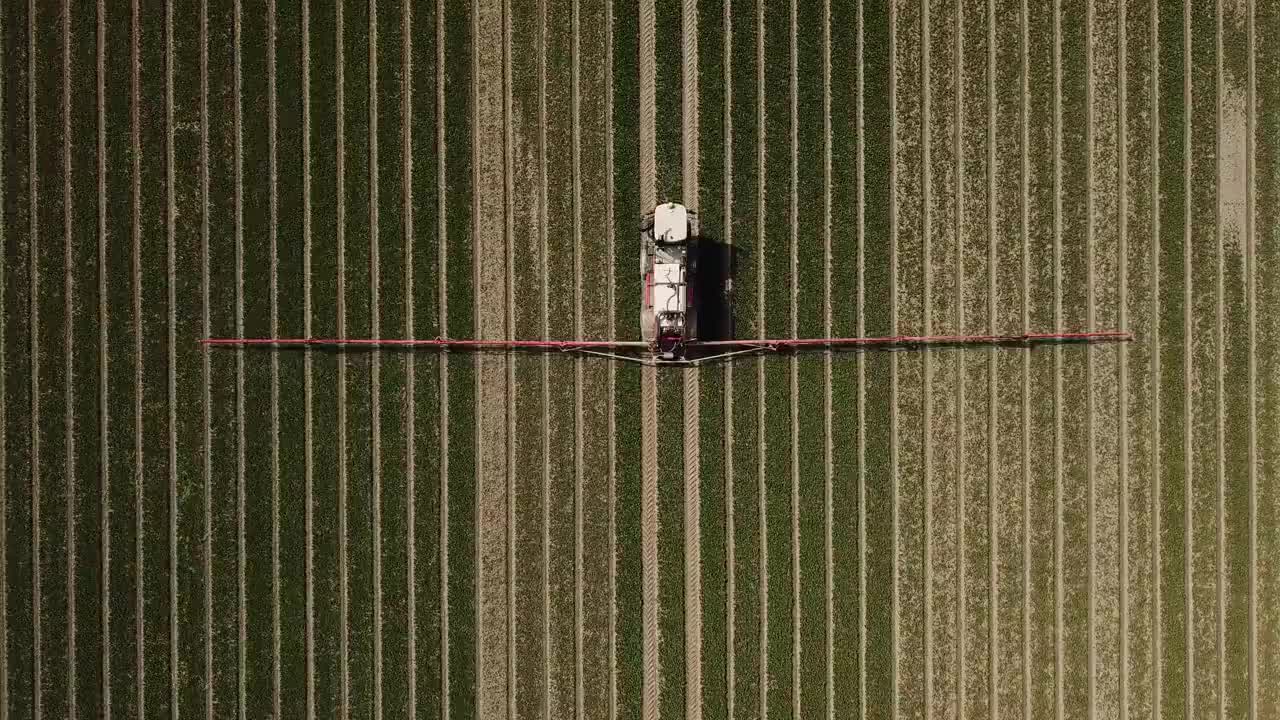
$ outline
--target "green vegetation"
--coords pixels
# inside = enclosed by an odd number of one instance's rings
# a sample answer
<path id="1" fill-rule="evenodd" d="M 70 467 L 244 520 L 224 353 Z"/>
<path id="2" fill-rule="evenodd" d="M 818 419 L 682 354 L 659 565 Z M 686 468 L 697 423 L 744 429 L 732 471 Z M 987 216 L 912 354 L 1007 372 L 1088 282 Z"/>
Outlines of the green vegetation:
<path id="1" fill-rule="evenodd" d="M 792 587 L 792 451 L 791 379 L 792 361 L 784 358 L 765 359 L 764 419 L 765 517 L 767 617 L 767 710 L 770 718 L 789 718 L 792 713 L 793 694 L 800 691 L 793 686 Z M 791 270 L 791 149 L 790 92 L 780 92 L 790 84 L 790 19 L 788 6 L 777 3 L 766 5 L 764 13 L 765 112 L 761 141 L 765 144 L 764 167 L 763 248 L 759 248 L 769 300 L 765 307 L 765 335 L 782 338 L 792 334 L 790 290 L 795 286 Z"/>
<path id="2" fill-rule="evenodd" d="M 71 176 L 71 202 L 73 222 L 71 230 L 72 318 L 58 321 L 64 331 L 69 324 L 72 338 L 72 375 L 66 381 L 71 384 L 73 444 L 74 504 L 68 508 L 75 526 L 70 552 L 74 552 L 75 596 L 76 612 L 68 631 L 76 636 L 76 676 L 75 701 L 78 712 L 88 716 L 101 715 L 103 705 L 101 663 L 104 639 L 101 634 L 100 613 L 80 609 L 100 609 L 102 596 L 101 531 L 102 518 L 100 477 L 102 442 L 99 420 L 99 377 L 102 359 L 98 350 L 99 309 L 97 220 L 96 57 L 96 19 L 92 14 L 72 12 L 71 21 Z M 185 359 L 197 352 L 193 344 L 183 349 Z M 192 383 L 184 389 L 192 398 L 197 388 Z M 193 417 L 184 428 L 195 428 Z M 67 623 L 65 615 L 56 622 Z M 197 443 L 187 443 L 194 451 Z"/>
<path id="3" fill-rule="evenodd" d="M 374 594 L 375 611 L 381 602 L 382 683 L 382 709 L 386 716 L 408 716 L 409 686 L 408 643 L 414 620 L 408 616 L 407 533 L 408 528 L 407 413 L 414 411 L 407 396 L 407 354 L 399 352 L 381 352 L 374 381 L 380 383 L 378 401 L 370 405 L 381 428 L 379 465 L 373 470 L 380 473 L 379 519 L 381 523 L 380 542 L 372 544 L 372 553 L 381 554 L 380 595 Z M 378 182 L 377 267 L 378 298 L 372 309 L 378 322 L 370 325 L 371 335 L 407 337 L 406 311 L 413 298 L 406 296 L 405 275 L 410 260 L 406 251 L 402 160 L 404 156 L 402 98 L 408 89 L 405 85 L 401 7 L 380 4 L 377 8 L 376 41 L 377 151 L 374 157 Z M 423 292 L 430 293 L 431 283 L 424 282 Z M 422 219 L 428 226 L 434 218 L 429 216 Z M 430 486 L 433 477 L 422 478 Z M 430 163 L 421 170 L 431 172 Z M 427 385 L 433 378 L 427 377 L 422 380 Z"/>
<path id="4" fill-rule="evenodd" d="M 1161 289 L 1159 329 L 1159 424 L 1164 438 L 1160 450 L 1159 505 L 1161 546 L 1160 551 L 1159 586 L 1162 645 L 1167 657 L 1187 657 L 1192 648 L 1186 646 L 1186 583 L 1185 538 L 1191 530 L 1185 523 L 1186 489 L 1185 479 L 1191 460 L 1184 451 L 1183 435 L 1186 423 L 1184 375 L 1191 358 L 1183 355 L 1185 304 L 1193 300 L 1185 295 L 1183 277 L 1191 269 L 1184 267 L 1184 237 L 1186 231 L 1185 156 L 1187 108 L 1184 101 L 1185 68 L 1183 51 L 1185 36 L 1182 12 L 1174 6 L 1161 6 L 1159 18 L 1159 106 L 1160 128 L 1159 167 L 1159 278 Z M 1190 682 L 1184 663 L 1168 663 L 1162 666 L 1160 707 L 1168 717 L 1182 717 L 1186 714 L 1186 684 Z"/>
<path id="5" fill-rule="evenodd" d="M 680 716 L 685 708 L 684 567 L 684 516 L 685 500 L 683 443 L 674 433 L 666 434 L 658 431 L 658 493 L 659 683 L 660 691 L 659 714 L 665 717 Z M 655 0 L 655 109 L 656 200 L 660 202 L 684 200 L 683 191 L 683 21 L 681 0 Z M 658 398 L 657 416 L 661 425 L 664 418 L 675 421 L 674 428 L 683 426 L 676 420 L 684 417 L 683 387 L 686 375 L 683 371 L 661 369 L 657 372 Z"/>
<path id="6" fill-rule="evenodd" d="M 724 413 L 726 369 L 721 364 L 700 370 L 699 427 L 700 469 L 700 495 L 701 629 L 702 685 L 700 701 L 705 717 L 725 718 L 727 710 L 727 650 L 726 646 L 727 596 L 726 502 L 725 485 L 727 465 L 725 455 L 726 418 Z M 698 6 L 699 167 L 698 209 L 701 235 L 709 242 L 724 243 L 727 209 L 724 191 L 725 171 L 725 114 L 726 71 L 724 58 L 724 0 L 702 0 Z"/>
<path id="7" fill-rule="evenodd" d="M 678 433 L 659 438 L 660 708 L 665 717 L 697 699 L 706 717 L 821 716 L 830 692 L 837 716 L 911 714 L 960 701 L 969 716 L 1022 707 L 1023 640 L 1033 667 L 1061 668 L 1032 678 L 1032 715 L 1106 705 L 1118 688 L 1119 552 L 1128 559 L 1129 710 L 1179 716 L 1223 702 L 1238 715 L 1252 684 L 1243 672 L 1216 686 L 1218 611 L 1224 612 L 1223 660 L 1240 667 L 1249 648 L 1249 579 L 1274 596 L 1277 457 L 1264 432 L 1277 423 L 1276 215 L 1280 90 L 1257 83 L 1250 206 L 1219 175 L 1238 166 L 1251 49 L 1241 9 L 1200 8 L 1127 6 L 1123 26 L 1101 5 L 1087 28 L 1083 8 L 1028 5 L 1027 147 L 1023 147 L 1021 6 L 966 2 L 961 26 L 948 2 L 917 4 L 881 5 L 808 0 L 759 7 L 698 0 L 699 209 L 706 238 L 733 242 L 735 336 L 821 336 L 829 297 L 833 336 L 908 332 L 951 329 L 961 303 L 965 329 L 1035 330 L 1115 325 L 1122 301 L 1140 342 L 1112 349 L 993 353 L 997 391 L 988 397 L 985 353 L 844 354 L 822 357 L 751 359 L 700 369 L 701 698 L 685 697 L 684 459 Z M 19 4 L 3 12 L 3 354 L 6 698 L 10 712 L 97 715 L 233 713 L 243 695 L 247 716 L 302 715 L 313 687 L 316 711 L 373 712 L 379 642 L 384 713 L 469 716 L 477 710 L 477 462 L 475 354 L 202 350 L 200 336 L 477 336 L 475 199 L 476 179 L 474 127 L 475 17 L 467 4 L 412 0 L 412 26 L 395 3 L 376 8 L 376 73 L 370 74 L 369 4 L 336 11 L 282 0 L 272 28 L 262 7 L 173 7 L 143 0 L 136 29 L 127 10 L 104 16 L 104 202 L 98 203 L 97 15 L 74 8 L 65 49 L 59 8 Z M 571 712 L 580 660 L 585 713 L 607 714 L 614 669 L 619 716 L 636 719 L 643 706 L 640 369 L 560 356 L 515 359 L 515 705 L 520 716 Z M 541 337 L 544 299 L 556 318 L 580 314 L 586 337 L 636 339 L 636 224 L 639 206 L 638 2 L 553 2 L 510 5 L 514 336 Z M 657 197 L 682 198 L 683 5 L 657 0 Z M 1280 33 L 1280 8 L 1257 7 L 1255 82 L 1280 72 L 1280 55 L 1261 39 Z M 563 283 L 543 299 L 542 241 L 581 277 L 580 298 Z M 1275 640 L 1257 636 L 1259 707 L 1275 705 Z M 661 370 L 660 417 L 682 417 L 684 370 Z M 964 177 L 954 176 L 955 92 L 963 82 Z M 966 687 L 956 686 L 956 603 L 964 597 Z M 833 572 L 833 668 L 826 667 L 826 571 Z M 1119 130 L 1118 41 L 1127 54 L 1125 138 Z M 995 168 L 986 168 L 987 111 L 995 111 Z M 995 268 L 987 268 L 986 211 L 995 211 Z M 1249 565 L 1251 498 L 1256 498 L 1258 566 Z M 1003 32 L 987 68 L 988 9 Z M 832 446 L 831 527 L 827 527 L 826 442 Z M 987 272 L 996 271 L 995 318 L 988 318 Z M 1127 235 L 1110 221 L 1125 190 Z M 966 432 L 962 476 L 951 433 Z M 71 135 L 63 138 L 63 91 L 69 90 Z M 986 682 L 986 652 L 996 652 L 999 676 Z M 1158 634 L 1162 658 L 1136 652 Z M 954 584 L 956 553 L 967 563 L 964 586 Z M 924 582 L 932 582 L 931 625 L 925 624 Z M 964 65 L 955 66 L 955 31 L 963 32 Z M 924 695 L 926 658 L 933 663 L 933 695 Z M 540 198 L 544 130 L 547 203 Z M 75 687 L 65 684 L 74 639 Z M 543 408 L 543 367 L 554 382 Z M 1261 602 L 1259 628 L 1275 618 Z"/>
<path id="8" fill-rule="evenodd" d="M 826 598 L 826 473 L 825 358 L 814 353 L 796 361 L 798 366 L 797 430 L 798 505 L 793 511 L 799 514 L 800 666 L 800 717 L 820 717 L 827 711 Z M 796 282 L 797 332 L 798 337 L 824 337 L 826 297 L 826 180 L 823 169 L 827 147 L 824 100 L 824 24 L 818 21 L 825 13 L 824 0 L 807 0 L 798 3 L 795 28 L 796 120 L 796 164 L 796 251 L 798 259 Z M 848 270 L 832 267 L 833 274 Z"/>
<path id="9" fill-rule="evenodd" d="M 464 717 L 476 711 L 475 687 L 478 680 L 476 657 L 476 581 L 478 570 L 475 555 L 476 480 L 475 393 L 475 357 L 457 354 L 449 360 L 448 385 L 448 616 L 449 626 L 447 663 L 450 711 Z M 445 149 L 445 219 L 446 267 L 441 270 L 447 284 L 447 313 L 441 333 L 460 338 L 474 337 L 477 325 L 474 316 L 472 210 L 472 134 L 470 110 L 472 103 L 472 53 L 471 18 L 464 5 L 449 4 L 444 14 Z"/>
<path id="10" fill-rule="evenodd" d="M 733 415 L 726 419 L 733 435 L 733 456 L 727 459 L 733 466 L 732 492 L 734 513 L 733 536 L 735 594 L 730 600 L 734 609 L 733 686 L 735 719 L 757 717 L 760 713 L 761 679 L 760 592 L 761 571 L 758 463 L 761 459 L 758 438 L 758 370 L 761 360 L 732 364 Z M 761 133 L 756 112 L 760 89 L 757 80 L 757 2 L 737 3 L 730 19 L 731 53 L 730 69 L 732 144 L 729 148 L 733 193 L 729 216 L 724 219 L 726 235 L 732 234 L 734 287 L 731 299 L 734 316 L 734 330 L 736 337 L 757 337 L 762 329 L 756 319 L 760 301 L 757 272 L 761 259 L 758 239 L 759 215 L 757 192 L 759 186 L 757 154 Z"/>
<path id="11" fill-rule="evenodd" d="M 549 577 L 543 555 L 545 462 L 549 462 L 543 444 L 551 430 L 545 426 L 543 396 L 543 368 L 548 359 L 534 355 L 515 357 L 515 422 L 514 451 L 515 555 L 514 602 L 516 662 L 513 684 L 518 716 L 524 718 L 542 710 L 547 689 L 544 638 L 545 602 L 544 581 Z M 536 3 L 524 3 L 511 5 L 513 138 L 518 158 L 513 166 L 513 224 L 517 263 L 514 270 L 514 336 L 521 339 L 543 338 L 544 228 L 540 217 L 542 160 L 539 144 L 540 115 L 539 58 L 541 28 Z M 559 285 L 557 296 L 565 296 L 565 286 Z"/>
<path id="12" fill-rule="evenodd" d="M 246 715 L 267 717 L 272 711 L 273 620 L 272 613 L 273 585 L 272 540 L 274 510 L 271 503 L 271 488 L 274 481 L 271 450 L 277 441 L 270 416 L 271 358 L 258 353 L 246 353 L 244 361 L 245 461 L 244 537 L 245 561 L 243 569 L 246 610 L 245 687 Z M 243 167 L 243 302 L 245 335 L 258 337 L 271 336 L 271 249 L 270 241 L 273 219 L 270 215 L 270 129 L 266 109 L 270 101 L 268 82 L 269 39 L 264 16 L 244 15 L 242 7 L 241 68 Z M 186 278 L 198 278 L 198 269 L 192 267 Z M 191 707 L 192 715 L 201 711 L 199 707 Z"/>
<path id="13" fill-rule="evenodd" d="M 49 33 L 34 39 L 34 78 L 48 78 L 35 84 L 35 167 L 37 175 L 33 212 L 41 229 L 29 241 L 29 257 L 41 277 L 30 290 L 32 303 L 30 308 L 34 346 L 28 366 L 37 376 L 38 398 L 30 420 L 33 468 L 42 481 L 39 493 L 29 492 L 35 530 L 31 536 L 34 570 L 39 575 L 40 605 L 32 610 L 39 616 L 39 633 L 34 660 L 42 669 L 65 667 L 67 660 L 66 610 L 68 598 L 65 580 L 67 553 L 65 538 L 68 476 L 65 464 L 65 394 L 56 390 L 66 385 L 62 335 L 66 324 L 62 276 L 64 241 L 60 230 L 65 202 L 62 189 L 64 179 L 60 123 L 40 122 L 40 117 L 61 117 L 61 42 L 57 34 Z M 43 683 L 35 689 L 43 706 L 55 715 L 66 712 L 66 690 Z M 61 21 L 60 12 L 48 6 L 33 8 L 37 25 Z"/>
<path id="14" fill-rule="evenodd" d="M 617 363 L 613 411 L 615 415 L 616 549 L 616 647 L 618 716 L 635 719 L 640 716 L 643 673 L 642 616 L 642 572 L 640 553 L 640 446 L 641 436 L 639 399 L 641 370 L 630 363 Z M 636 311 L 640 303 L 637 260 L 624 250 L 633 246 L 639 215 L 639 184 L 638 1 L 628 0 L 613 3 L 612 53 L 611 66 L 613 89 L 613 168 L 612 185 L 614 216 L 615 254 L 613 280 L 615 284 L 615 333 L 619 339 L 638 339 Z"/>
<path id="15" fill-rule="evenodd" d="M 583 444 L 582 546 L 583 710 L 591 718 L 608 714 L 611 665 L 609 623 L 613 587 L 610 577 L 611 548 L 610 445 L 613 440 L 610 430 L 609 364 L 582 358 Z M 607 83 L 612 71 L 606 41 L 609 30 L 605 1 L 579 2 L 579 104 L 580 120 L 582 324 L 584 333 L 591 338 L 608 338 L 612 312 L 609 279 L 615 260 L 609 251 L 609 203 L 612 182 L 606 162 L 609 126 Z M 629 241 L 633 234 L 615 240 Z"/>
<path id="16" fill-rule="evenodd" d="M 38 212 L 31 200 L 29 174 L 32 170 L 28 149 L 35 139 L 31 137 L 30 109 L 26 105 L 31 79 L 28 69 L 27 38 L 20 33 L 5 32 L 5 142 L 21 152 L 5 153 L 4 268 L 5 297 L 4 400 L 6 464 L 5 545 L 13 550 L 4 557 L 7 584 L 10 578 L 32 578 L 33 566 L 31 480 L 32 446 L 30 370 L 31 364 L 31 328 L 29 310 L 33 301 L 30 282 L 31 242 L 29 230 L 32 214 Z M 30 593 L 6 592 L 7 651 L 17 657 L 32 657 L 34 646 L 32 622 L 12 622 L 8 618 L 33 618 L 35 610 Z M 35 693 L 32 663 L 23 663 L 9 671 L 7 702 L 19 707 L 31 705 Z M 26 7 L 5 13 L 4 24 L 21 27 L 28 22 Z M 25 119 L 13 123 L 9 117 Z"/>
<path id="17" fill-rule="evenodd" d="M 855 717 L 859 707 L 859 646 L 861 629 L 857 610 L 861 599 L 858 584 L 863 549 L 859 544 L 859 434 L 862 430 L 858 403 L 859 371 L 865 363 L 862 356 L 837 355 L 832 358 L 831 406 L 832 410 L 832 466 L 833 680 L 834 713 L 839 717 Z M 831 243 L 831 286 L 832 334 L 847 337 L 858 335 L 859 248 L 858 223 L 858 148 L 857 117 L 859 89 L 840 68 L 857 68 L 859 58 L 857 5 L 832 3 L 830 20 L 831 98 L 830 134 L 832 171 L 830 193 Z"/>
<path id="18" fill-rule="evenodd" d="M 441 469 L 444 459 L 440 442 L 444 429 L 441 424 L 440 358 L 424 352 L 407 357 L 414 379 L 411 401 L 414 414 L 413 450 L 415 455 L 414 570 L 416 617 L 412 618 L 415 637 L 418 718 L 438 718 L 442 711 L 440 700 L 443 662 L 441 655 L 442 587 L 441 501 L 443 493 Z M 407 261 L 411 264 L 414 284 L 413 296 L 405 299 L 413 305 L 413 337 L 435 337 L 441 334 L 443 322 L 439 300 L 442 277 L 439 265 L 441 207 L 438 174 L 443 161 L 437 137 L 438 73 L 436 34 L 442 19 L 436 15 L 437 5 L 429 0 L 416 0 L 411 10 L 412 76 L 402 89 L 412 92 L 412 174 L 413 250 Z"/>
<path id="19" fill-rule="evenodd" d="M 306 713 L 307 687 L 306 526 L 305 513 L 294 509 L 307 501 L 306 432 L 306 360 L 303 352 L 276 353 L 279 370 L 279 494 L 281 511 L 279 515 L 280 683 L 281 715 L 297 717 Z M 311 59 L 302 55 L 302 10 L 300 4 L 281 2 L 276 21 L 277 193 L 277 296 L 280 336 L 303 337 L 307 328 L 304 301 L 308 279 L 304 273 L 306 249 L 304 245 L 303 154 L 312 150 L 303 144 L 302 117 L 305 100 L 302 96 L 302 66 Z M 312 242 L 324 237 L 325 224 L 312 218 Z M 182 213 L 190 218 L 199 208 L 197 196 L 187 200 L 192 209 Z M 190 18 L 175 19 L 175 29 L 195 26 Z M 191 109 L 198 123 L 198 82 Z M 202 673 L 194 668 L 189 672 L 192 683 L 199 683 Z M 190 56 L 198 66 L 198 46 L 194 45 Z M 199 43 L 197 27 L 194 42 Z M 190 67 L 190 59 L 182 67 Z"/>
<path id="20" fill-rule="evenodd" d="M 866 493 L 864 514 L 866 545 L 861 550 L 865 559 L 866 619 L 865 695 L 862 699 L 871 717 L 890 717 L 892 708 L 873 700 L 892 697 L 895 678 L 892 613 L 893 546 L 892 501 L 892 451 L 896 438 L 890 421 L 894 416 L 891 392 L 892 357 L 873 352 L 864 358 L 864 460 L 858 471 Z M 874 4 L 864 6 L 862 21 L 863 103 L 863 128 L 864 177 L 861 194 L 864 210 L 864 233 L 859 239 L 863 254 L 863 302 L 858 311 L 866 335 L 886 335 L 894 332 L 891 315 L 894 289 L 890 270 L 892 262 L 891 185 L 892 122 L 889 78 L 891 66 L 888 10 Z"/>

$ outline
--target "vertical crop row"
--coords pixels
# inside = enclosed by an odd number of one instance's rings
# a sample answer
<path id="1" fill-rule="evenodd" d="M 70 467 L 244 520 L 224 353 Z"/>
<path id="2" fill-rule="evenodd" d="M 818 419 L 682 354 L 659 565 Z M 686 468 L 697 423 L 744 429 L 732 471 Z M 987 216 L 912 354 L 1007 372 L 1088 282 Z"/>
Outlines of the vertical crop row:
<path id="1" fill-rule="evenodd" d="M 615 417 L 615 461 L 616 573 L 615 602 L 617 618 L 615 656 L 617 668 L 616 694 L 619 716 L 636 717 L 640 715 L 643 671 L 640 524 L 641 475 L 640 368 L 630 363 L 616 363 L 613 409 Z M 637 0 L 618 0 L 612 4 L 612 83 L 613 175 L 611 179 L 614 214 L 615 261 L 613 266 L 615 333 L 619 339 L 639 339 L 636 315 L 640 303 L 638 258 L 639 190 L 639 5 Z"/>

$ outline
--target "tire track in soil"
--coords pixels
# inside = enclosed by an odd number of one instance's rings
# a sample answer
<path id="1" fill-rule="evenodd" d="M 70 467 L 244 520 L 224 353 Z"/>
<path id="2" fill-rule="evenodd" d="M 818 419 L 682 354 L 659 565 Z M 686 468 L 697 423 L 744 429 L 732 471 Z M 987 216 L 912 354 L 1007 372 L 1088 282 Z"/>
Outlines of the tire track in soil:
<path id="1" fill-rule="evenodd" d="M 700 720 L 702 716 L 702 648 L 701 539 L 700 446 L 700 370 L 695 367 L 683 370 L 683 412 L 684 540 L 684 717 L 688 720 Z M 698 0 L 683 0 L 681 18 L 682 44 L 682 179 L 683 203 L 690 209 L 699 210 L 698 166 L 700 161 L 698 115 Z"/>
<path id="2" fill-rule="evenodd" d="M 657 720 L 659 697 L 658 555 L 657 420 L 657 373 L 655 367 L 646 366 L 641 371 L 641 528 L 643 635 L 643 687 L 642 716 L 643 720 Z M 641 0 L 639 37 L 640 113 L 640 215 L 652 210 L 656 202 L 655 111 L 655 0 Z"/>

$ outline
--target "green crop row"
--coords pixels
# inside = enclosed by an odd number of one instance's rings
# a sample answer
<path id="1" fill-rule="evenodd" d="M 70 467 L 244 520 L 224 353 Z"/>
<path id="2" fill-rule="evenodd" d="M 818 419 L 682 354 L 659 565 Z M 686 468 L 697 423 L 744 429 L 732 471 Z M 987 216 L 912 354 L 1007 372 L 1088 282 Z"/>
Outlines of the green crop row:
<path id="1" fill-rule="evenodd" d="M 701 636 L 701 706 L 706 717 L 725 717 L 727 697 L 726 573 L 725 442 L 725 370 L 722 365 L 701 369 L 699 407 L 700 488 Z M 702 0 L 697 7 L 698 78 L 699 182 L 697 204 L 701 234 L 706 241 L 723 242 L 726 212 L 724 190 L 725 147 L 724 106 L 726 87 L 726 69 L 724 63 L 724 0 Z"/>
<path id="2" fill-rule="evenodd" d="M 733 466 L 733 483 L 725 491 L 732 494 L 733 576 L 735 591 L 730 599 L 734 613 L 733 677 L 726 679 L 733 684 L 734 718 L 759 717 L 761 709 L 761 652 L 759 587 L 762 580 L 758 472 L 761 457 L 758 427 L 759 360 L 735 362 L 731 365 L 733 414 L 726 418 L 726 433 L 732 435 L 733 453 L 725 460 Z M 755 337 L 762 331 L 756 318 L 760 303 L 757 270 L 762 259 L 759 254 L 757 189 L 759 185 L 757 155 L 761 133 L 757 117 L 757 105 L 761 89 L 757 81 L 757 7 L 755 2 L 735 4 L 726 33 L 730 34 L 729 86 L 732 94 L 729 115 L 732 128 L 732 143 L 729 152 L 733 193 L 728 214 L 723 220 L 724 232 L 732 241 L 734 333 L 739 337 Z M 702 148 L 711 144 L 704 138 Z"/>
<path id="3" fill-rule="evenodd" d="M 639 717 L 641 709 L 643 669 L 642 585 L 640 509 L 641 483 L 640 368 L 628 363 L 617 363 L 613 409 L 615 416 L 616 609 L 617 617 L 616 651 L 618 715 L 624 717 Z M 615 252 L 613 279 L 615 286 L 615 331 L 618 338 L 638 338 L 636 314 L 640 299 L 636 254 L 627 250 L 634 247 L 639 216 L 639 26 L 639 1 L 629 0 L 613 4 L 612 51 L 611 65 L 612 79 L 613 175 L 611 179 L 613 193 Z"/>

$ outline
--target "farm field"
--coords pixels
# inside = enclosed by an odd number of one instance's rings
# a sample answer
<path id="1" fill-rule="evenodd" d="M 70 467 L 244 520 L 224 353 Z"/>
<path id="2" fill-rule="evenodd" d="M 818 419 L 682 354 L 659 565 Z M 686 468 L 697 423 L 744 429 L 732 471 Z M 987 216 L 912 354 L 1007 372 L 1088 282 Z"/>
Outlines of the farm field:
<path id="1" fill-rule="evenodd" d="M 874 3 L 867 0 L 469 0 L 70 3 L 29 1 L 0 7 L 0 319 L 0 717 L 828 718 L 1277 716 L 1280 708 L 1280 429 L 1280 50 L 1280 3 L 961 0 Z M 207 349 L 203 337 L 638 338 L 640 215 L 668 198 L 698 209 L 703 236 L 731 247 L 737 337 L 824 337 L 1125 330 L 1136 340 L 1116 345 L 779 355 L 688 368 L 648 367 L 566 354 Z"/>

